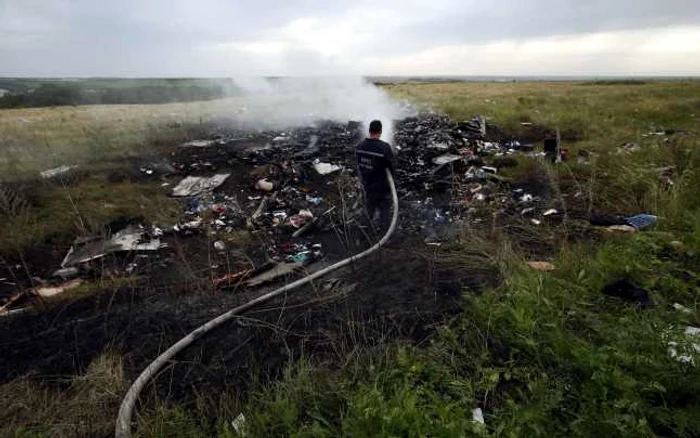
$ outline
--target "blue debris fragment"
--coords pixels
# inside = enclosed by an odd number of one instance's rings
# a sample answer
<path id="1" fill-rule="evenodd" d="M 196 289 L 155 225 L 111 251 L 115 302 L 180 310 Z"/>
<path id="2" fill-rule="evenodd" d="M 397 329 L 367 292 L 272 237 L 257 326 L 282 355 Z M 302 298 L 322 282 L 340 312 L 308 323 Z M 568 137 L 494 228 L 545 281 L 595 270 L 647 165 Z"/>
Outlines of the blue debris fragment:
<path id="1" fill-rule="evenodd" d="M 626 219 L 627 224 L 631 226 L 637 230 L 641 230 L 648 227 L 656 225 L 658 221 L 658 217 L 653 215 L 644 214 L 640 214 L 627 218 Z"/>

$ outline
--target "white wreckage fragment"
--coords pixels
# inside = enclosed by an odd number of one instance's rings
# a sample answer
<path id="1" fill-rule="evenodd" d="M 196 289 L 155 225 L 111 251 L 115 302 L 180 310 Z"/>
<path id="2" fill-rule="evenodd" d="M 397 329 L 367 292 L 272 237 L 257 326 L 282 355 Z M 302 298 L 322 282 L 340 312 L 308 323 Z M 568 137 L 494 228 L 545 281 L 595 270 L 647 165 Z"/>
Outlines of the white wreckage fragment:
<path id="1" fill-rule="evenodd" d="M 77 165 L 73 165 L 69 166 L 65 165 L 59 167 L 46 170 L 40 172 L 40 176 L 45 179 L 49 179 L 61 175 L 68 173 L 72 170 L 78 167 Z"/>
<path id="2" fill-rule="evenodd" d="M 182 144 L 180 147 L 185 148 L 203 148 L 210 147 L 216 144 L 217 140 L 194 140 Z"/>
<path id="3" fill-rule="evenodd" d="M 436 165 L 442 165 L 450 163 L 456 161 L 461 160 L 463 157 L 459 155 L 450 154 L 447 154 L 440 156 L 433 159 L 433 163 Z"/>
<path id="4" fill-rule="evenodd" d="M 67 291 L 74 289 L 83 284 L 83 279 L 75 279 L 66 282 L 62 284 L 55 286 L 50 286 L 40 287 L 35 290 L 35 293 L 43 298 L 47 298 L 55 296 Z"/>
<path id="5" fill-rule="evenodd" d="M 101 236 L 85 238 L 78 238 L 68 252 L 61 264 L 62 269 L 68 267 L 98 259 L 111 253 L 135 251 L 155 251 L 166 247 L 168 244 L 162 244 L 157 237 L 147 241 L 144 230 L 131 226 L 115 234 L 109 239 Z"/>
<path id="6" fill-rule="evenodd" d="M 189 176 L 182 180 L 172 191 L 172 196 L 177 197 L 183 197 L 196 196 L 219 187 L 231 174 L 218 174 L 211 177 L 199 177 Z"/>
<path id="7" fill-rule="evenodd" d="M 679 303 L 674 303 L 672 306 L 674 310 L 686 314 L 692 314 L 693 312 L 691 309 Z"/>
<path id="8" fill-rule="evenodd" d="M 248 280 L 244 283 L 248 287 L 256 287 L 275 280 L 281 277 L 291 275 L 306 265 L 303 261 L 297 261 L 295 262 L 281 263 L 255 277 Z"/>
<path id="9" fill-rule="evenodd" d="M 480 408 L 474 408 L 476 409 L 472 409 L 472 421 L 477 422 L 475 423 L 485 424 L 485 421 L 482 409 Z"/>
<path id="10" fill-rule="evenodd" d="M 700 355 L 700 328 L 687 326 L 684 333 L 685 337 L 681 342 L 673 341 L 668 341 L 668 351 L 670 356 L 680 362 L 688 364 L 695 365 L 695 356 Z"/>
<path id="11" fill-rule="evenodd" d="M 321 162 L 317 158 L 313 164 L 315 171 L 321 175 L 325 175 L 333 173 L 338 171 L 342 169 L 342 166 L 336 165 L 329 163 Z"/>
<path id="12" fill-rule="evenodd" d="M 244 436 L 245 434 L 246 418 L 244 414 L 240 413 L 235 419 L 231 421 L 231 424 L 235 431 L 239 436 Z"/>
<path id="13" fill-rule="evenodd" d="M 428 146 L 429 148 L 445 151 L 450 149 L 450 145 L 448 143 L 442 142 L 435 142 L 437 143 L 433 143 Z"/>

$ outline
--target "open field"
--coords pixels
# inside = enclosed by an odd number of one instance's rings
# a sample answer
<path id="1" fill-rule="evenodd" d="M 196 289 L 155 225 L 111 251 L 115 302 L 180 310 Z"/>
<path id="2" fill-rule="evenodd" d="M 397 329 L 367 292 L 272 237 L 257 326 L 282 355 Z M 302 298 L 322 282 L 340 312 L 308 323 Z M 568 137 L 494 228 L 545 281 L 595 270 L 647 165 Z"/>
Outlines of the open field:
<path id="1" fill-rule="evenodd" d="M 22 177 L 46 169 L 63 165 L 84 164 L 98 164 L 108 159 L 140 156 L 151 152 L 158 142 L 179 141 L 188 136 L 186 128 L 195 126 L 216 116 L 222 116 L 236 111 L 242 104 L 240 99 L 224 99 L 206 102 L 177 103 L 157 105 L 111 105 L 71 106 L 48 108 L 10 109 L 0 111 L 0 143 L 3 147 L 0 157 L 0 170 L 4 176 Z"/>
<path id="2" fill-rule="evenodd" d="M 254 313 L 216 334 L 167 369 L 143 397 L 136 430 L 139 437 L 239 437 L 230 422 L 242 412 L 246 418 L 246 436 L 486 436 L 509 437 L 554 436 L 700 436 L 700 355 L 695 356 L 692 339 L 684 337 L 685 326 L 700 326 L 700 197 L 700 82 L 647 82 L 642 84 L 518 83 L 397 84 L 383 87 L 390 96 L 433 108 L 460 122 L 482 113 L 497 138 L 538 142 L 558 129 L 571 158 L 558 166 L 523 154 L 512 154 L 518 165 L 500 170 L 489 207 L 469 199 L 464 218 L 479 218 L 479 223 L 454 221 L 455 237 L 436 246 L 407 230 L 417 219 L 409 213 L 408 190 L 402 204 L 403 233 L 376 261 L 337 275 L 338 283 L 323 283 Z M 244 229 L 217 234 L 230 247 L 224 259 L 209 255 L 215 230 L 207 228 L 201 236 L 168 240 L 174 251 L 167 258 L 168 276 L 149 277 L 149 271 L 123 277 L 105 261 L 100 273 L 74 291 L 37 304 L 37 313 L 0 318 L 0 369 L 6 373 L 0 385 L 0 436 L 109 436 L 122 394 L 147 362 L 189 329 L 258 292 L 212 290 L 213 263 L 232 271 L 250 263 L 248 250 L 273 236 Z M 0 110 L 0 164 L 4 182 L 0 200 L 0 215 L 7 225 L 0 233 L 2 267 L 31 282 L 55 268 L 75 236 L 102 232 L 104 225 L 129 218 L 165 226 L 178 222 L 185 202 L 166 196 L 175 178 L 144 175 L 138 167 L 159 157 L 176 157 L 178 143 L 209 134 L 210 122 L 260 104 L 239 99 L 183 104 Z M 632 233 L 614 233 L 589 224 L 590 214 L 631 215 L 640 213 L 658 215 L 658 226 Z M 523 206 L 499 207 L 516 189 L 538 190 L 542 209 L 555 207 L 562 215 L 537 225 L 520 213 Z M 651 308 L 600 293 L 605 284 L 625 279 L 650 293 Z M 267 164 L 228 163 L 232 181 L 226 187 L 230 194 L 252 185 L 251 175 L 268 171 Z M 342 178 L 308 182 L 330 202 L 347 198 L 350 182 Z M 79 164 L 81 171 L 58 184 L 37 179 L 37 171 L 64 164 Z M 669 355 L 669 340 L 694 359 L 683 362 Z M 546 261 L 556 268 L 546 272 L 529 269 L 524 261 Z M 341 257 L 356 247 L 329 245 L 329 257 Z M 471 420 L 474 408 L 483 410 L 485 425 Z M 578 151 L 587 151 L 585 163 L 575 162 Z M 483 154 L 484 164 L 492 164 L 499 157 Z M 247 213 L 258 202 L 239 202 Z M 335 240 L 338 229 L 319 236 Z"/>
<path id="3" fill-rule="evenodd" d="M 482 114 L 515 135 L 524 131 L 521 122 L 536 122 L 547 126 L 560 128 L 563 137 L 571 142 L 580 142 L 582 147 L 604 150 L 628 141 L 638 141 L 642 135 L 653 128 L 668 129 L 696 126 L 700 117 L 700 81 L 676 82 L 652 82 L 626 83 L 570 83 L 566 82 L 548 83 L 467 83 L 390 85 L 384 88 L 394 97 L 429 104 L 458 120 L 470 118 L 473 114 Z"/>

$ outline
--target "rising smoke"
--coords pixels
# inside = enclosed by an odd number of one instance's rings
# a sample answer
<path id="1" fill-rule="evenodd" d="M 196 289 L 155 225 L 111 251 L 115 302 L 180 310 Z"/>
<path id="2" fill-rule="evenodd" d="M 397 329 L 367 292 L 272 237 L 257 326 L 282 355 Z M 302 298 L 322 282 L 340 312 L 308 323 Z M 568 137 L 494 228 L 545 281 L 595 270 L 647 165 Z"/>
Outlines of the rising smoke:
<path id="1" fill-rule="evenodd" d="M 383 140 L 392 141 L 393 121 L 412 115 L 415 111 L 410 105 L 391 99 L 383 90 L 359 77 L 315 77 L 249 78 L 234 78 L 234 82 L 247 98 L 244 109 L 237 111 L 236 120 L 263 129 L 284 129 L 289 127 L 306 126 L 322 120 L 330 120 L 344 123 L 352 120 L 362 122 L 366 127 L 371 120 L 380 119 L 384 126 Z"/>

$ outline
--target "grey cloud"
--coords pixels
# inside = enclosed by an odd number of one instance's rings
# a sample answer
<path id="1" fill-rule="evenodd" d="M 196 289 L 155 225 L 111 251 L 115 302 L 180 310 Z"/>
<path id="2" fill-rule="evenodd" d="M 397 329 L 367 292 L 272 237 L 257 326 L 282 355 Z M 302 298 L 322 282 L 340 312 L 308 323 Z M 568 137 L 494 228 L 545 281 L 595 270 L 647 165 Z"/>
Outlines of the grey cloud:
<path id="1" fill-rule="evenodd" d="M 420 1 L 318 0 L 265 0 L 251 1 L 203 0 L 10 0 L 4 0 L 0 5 L 0 75 L 119 75 L 142 76 L 167 75 L 205 75 L 271 73 L 307 74 L 362 64 L 364 57 L 408 54 L 440 45 L 481 43 L 505 39 L 523 39 L 542 36 L 633 29 L 657 26 L 700 24 L 700 3 L 696 0 L 617 0 L 563 0 L 500 0 L 491 2 L 451 0 Z M 295 19 L 313 16 L 332 24 L 351 18 L 360 6 L 366 10 L 383 10 L 387 18 L 370 26 L 372 37 L 370 42 L 349 44 L 345 53 L 329 57 L 315 52 L 307 47 L 291 47 L 275 62 L 253 54 L 216 52 L 208 49 L 219 45 L 273 40 L 282 28 Z"/>
<path id="2" fill-rule="evenodd" d="M 556 35 L 567 35 L 606 31 L 618 31 L 660 26 L 700 24 L 700 2 L 693 0 L 642 0 L 628 1 L 590 0 L 586 1 L 572 0 L 559 1 L 555 0 L 503 0 L 491 3 L 489 8 L 479 10 L 477 6 L 467 4 L 461 5 L 455 4 L 451 13 L 412 23 L 397 30 L 393 39 L 389 34 L 386 39 L 379 39 L 380 44 L 376 49 L 396 53 L 406 53 L 436 45 L 481 43 L 509 39 L 520 39 Z"/>

